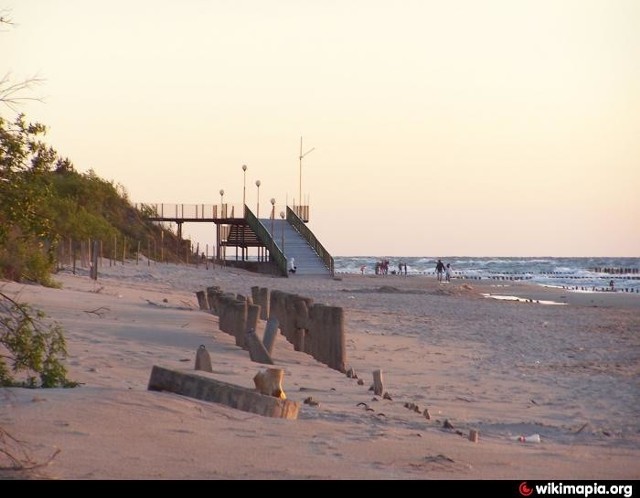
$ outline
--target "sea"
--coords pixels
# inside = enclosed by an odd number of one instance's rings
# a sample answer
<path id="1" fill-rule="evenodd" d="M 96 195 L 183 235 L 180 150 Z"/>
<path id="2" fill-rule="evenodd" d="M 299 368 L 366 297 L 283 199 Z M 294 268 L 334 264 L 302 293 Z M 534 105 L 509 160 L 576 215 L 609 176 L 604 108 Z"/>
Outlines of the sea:
<path id="1" fill-rule="evenodd" d="M 640 258 L 634 257 L 469 257 L 460 256 L 442 257 L 396 257 L 352 256 L 346 257 L 336 256 L 334 260 L 334 274 L 376 274 L 377 263 L 388 261 L 388 275 L 399 275 L 400 265 L 406 264 L 406 276 L 432 275 L 435 279 L 435 267 L 438 259 L 442 259 L 444 264 L 450 264 L 452 269 L 452 278 L 462 278 L 480 280 L 509 281 L 527 281 L 534 284 L 587 292 L 602 291 L 629 292 L 640 293 Z M 402 275 L 405 274 L 403 266 Z"/>

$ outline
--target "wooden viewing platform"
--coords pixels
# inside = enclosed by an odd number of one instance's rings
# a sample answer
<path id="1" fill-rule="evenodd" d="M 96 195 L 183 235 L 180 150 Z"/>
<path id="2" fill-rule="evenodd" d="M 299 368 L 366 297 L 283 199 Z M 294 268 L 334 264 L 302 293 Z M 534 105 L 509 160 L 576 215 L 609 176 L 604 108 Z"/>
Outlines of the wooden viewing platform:
<path id="1" fill-rule="evenodd" d="M 318 274 L 327 271 L 333 276 L 333 259 L 306 225 L 309 219 L 309 206 L 286 206 L 286 211 L 278 211 L 287 215 L 283 218 L 275 217 L 276 209 L 273 205 L 268 217 L 258 218 L 247 205 L 219 204 L 135 204 L 136 209 L 148 220 L 154 222 L 169 222 L 176 223 L 178 240 L 182 240 L 182 224 L 187 223 L 213 223 L 216 227 L 216 237 L 215 260 L 270 273 L 275 272 L 287 277 L 287 256 L 293 257 L 300 263 L 305 255 L 309 255 L 309 264 L 304 266 L 309 274 Z M 257 248 L 258 256 L 257 261 L 249 261 L 248 248 Z M 227 247 L 236 247 L 235 261 L 227 258 L 226 252 Z M 320 269 L 313 262 L 313 258 L 320 261 Z M 306 252 L 301 246 L 307 246 Z"/>

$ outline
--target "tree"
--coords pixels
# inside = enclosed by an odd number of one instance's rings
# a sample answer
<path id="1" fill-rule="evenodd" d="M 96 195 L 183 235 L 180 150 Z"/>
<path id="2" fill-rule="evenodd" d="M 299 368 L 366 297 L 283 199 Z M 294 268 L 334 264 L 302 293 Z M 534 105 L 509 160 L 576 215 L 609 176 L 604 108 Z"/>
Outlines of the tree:
<path id="1" fill-rule="evenodd" d="M 45 388 L 60 387 L 73 387 L 78 384 L 69 381 L 66 377 L 67 372 L 62 362 L 67 357 L 66 344 L 62 329 L 57 323 L 49 324 L 45 322 L 45 314 L 25 304 L 19 303 L 0 291 L 0 346 L 4 347 L 0 351 L 0 386 L 9 386 L 20 385 L 28 387 L 41 387 Z M 17 380 L 15 375 L 22 375 L 22 380 Z"/>
<path id="2" fill-rule="evenodd" d="M 0 102 L 12 110 L 17 112 L 17 106 L 25 101 L 41 101 L 41 98 L 25 95 L 25 91 L 30 91 L 36 86 L 42 83 L 44 80 L 38 77 L 31 77 L 16 83 L 11 82 L 10 74 L 8 71 L 0 80 Z M 0 11 L 0 26 L 11 26 L 14 24 L 8 16 L 8 11 Z"/>

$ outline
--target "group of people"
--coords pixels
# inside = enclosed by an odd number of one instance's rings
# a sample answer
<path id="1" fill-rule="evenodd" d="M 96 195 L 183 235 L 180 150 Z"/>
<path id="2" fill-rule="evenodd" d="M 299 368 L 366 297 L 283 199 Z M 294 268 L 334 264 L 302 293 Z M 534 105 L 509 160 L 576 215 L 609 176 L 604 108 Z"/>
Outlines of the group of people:
<path id="1" fill-rule="evenodd" d="M 444 264 L 439 258 L 437 262 L 435 268 L 438 281 L 442 282 L 444 277 L 446 282 L 450 282 L 451 277 L 452 273 L 452 269 L 450 263 Z"/>
<path id="2" fill-rule="evenodd" d="M 390 271 L 389 270 L 389 264 L 390 264 L 388 259 L 383 259 L 383 260 L 376 262 L 374 269 L 376 275 L 388 275 Z M 397 275 L 407 275 L 407 264 L 402 261 L 398 262 L 398 270 L 392 270 L 390 274 Z M 367 267 L 366 265 L 361 265 L 360 268 L 361 274 L 364 275 Z"/>

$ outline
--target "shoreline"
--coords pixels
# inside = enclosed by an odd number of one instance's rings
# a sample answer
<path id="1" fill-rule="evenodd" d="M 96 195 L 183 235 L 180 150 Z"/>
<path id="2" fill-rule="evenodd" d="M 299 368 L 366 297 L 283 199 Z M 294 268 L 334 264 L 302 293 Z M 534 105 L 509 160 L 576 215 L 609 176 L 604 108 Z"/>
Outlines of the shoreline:
<path id="1" fill-rule="evenodd" d="M 616 291 L 586 291 L 542 284 L 526 281 L 506 281 L 470 279 L 457 277 L 452 279 L 450 283 L 442 282 L 438 283 L 435 276 L 427 275 L 416 275 L 406 276 L 390 275 L 386 276 L 374 275 L 342 274 L 335 277 L 347 281 L 360 278 L 373 280 L 392 286 L 398 284 L 402 287 L 409 286 L 413 280 L 417 289 L 430 284 L 446 287 L 469 286 L 482 294 L 487 294 L 491 296 L 511 296 L 523 302 L 536 301 L 549 301 L 577 306 L 634 309 L 640 309 L 640 293 Z"/>

